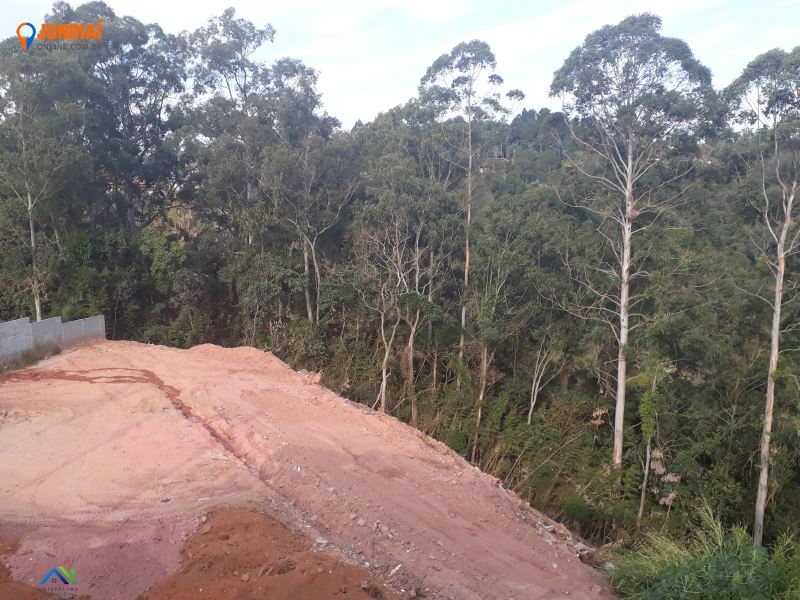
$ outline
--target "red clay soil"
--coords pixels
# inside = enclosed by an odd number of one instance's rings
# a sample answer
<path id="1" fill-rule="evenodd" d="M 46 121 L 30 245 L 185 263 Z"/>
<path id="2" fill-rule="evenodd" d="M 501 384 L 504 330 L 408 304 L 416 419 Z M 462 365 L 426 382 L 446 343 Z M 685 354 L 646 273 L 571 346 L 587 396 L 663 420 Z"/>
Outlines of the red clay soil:
<path id="1" fill-rule="evenodd" d="M 372 580 L 363 569 L 343 563 L 338 556 L 313 551 L 311 539 L 292 531 L 271 517 L 248 509 L 237 508 L 220 511 L 212 516 L 190 539 L 182 551 L 183 562 L 179 571 L 162 580 L 141 596 L 141 600 L 216 600 L 220 598 L 286 600 L 320 600 L 334 598 L 345 600 L 395 600 L 400 597 L 380 583 Z"/>
<path id="2" fill-rule="evenodd" d="M 181 549 L 211 508 L 227 506 L 253 508 L 311 536 L 315 549 L 337 554 L 406 597 L 477 599 L 613 598 L 606 579 L 577 558 L 586 547 L 562 526 L 550 521 L 444 446 L 395 419 L 349 402 L 317 384 L 318 377 L 294 372 L 271 354 L 248 348 L 225 349 L 207 344 L 186 350 L 126 342 L 102 342 L 75 348 L 29 369 L 0 375 L 0 539 L 20 538 L 20 550 L 3 557 L 14 579 L 35 586 L 54 565 L 76 568 L 78 593 L 97 599 L 133 599 L 181 566 Z M 211 574 L 228 568 L 224 558 L 208 556 Z M 226 585 L 217 598 L 239 598 L 236 586 Z M 267 563 L 261 552 L 255 552 L 253 569 Z M 200 570 L 194 553 L 184 567 Z"/>
<path id="3" fill-rule="evenodd" d="M 0 600 L 52 600 L 51 596 L 39 590 L 22 583 L 13 580 L 10 571 L 4 564 L 0 563 Z M 19 540 L 13 539 L 0 542 L 0 555 L 6 555 L 15 553 L 19 547 Z"/>

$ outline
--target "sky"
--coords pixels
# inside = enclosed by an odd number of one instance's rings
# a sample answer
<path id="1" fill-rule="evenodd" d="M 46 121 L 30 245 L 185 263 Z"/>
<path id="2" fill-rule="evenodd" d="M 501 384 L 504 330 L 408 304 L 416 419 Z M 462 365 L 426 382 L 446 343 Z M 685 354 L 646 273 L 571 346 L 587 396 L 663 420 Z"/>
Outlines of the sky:
<path id="1" fill-rule="evenodd" d="M 725 87 L 756 55 L 775 47 L 790 49 L 800 44 L 800 0 L 538 0 L 507 0 L 501 3 L 478 0 L 293 0 L 278 2 L 267 0 L 194 0 L 184 3 L 155 0 L 105 0 L 119 16 L 128 15 L 147 23 L 156 22 L 168 33 L 194 29 L 232 5 L 238 15 L 260 26 L 270 23 L 277 30 L 275 40 L 260 51 L 258 57 L 268 63 L 285 56 L 299 58 L 319 72 L 319 87 L 326 110 L 349 128 L 357 120 L 367 121 L 416 95 L 418 84 L 430 63 L 460 42 L 479 38 L 489 43 L 497 58 L 497 72 L 505 79 L 508 89 L 519 88 L 527 95 L 520 108 L 558 108 L 558 101 L 547 95 L 553 73 L 588 33 L 606 24 L 614 24 L 632 13 L 653 12 L 664 19 L 663 35 L 686 39 L 698 59 L 712 70 L 715 87 Z M 47 0 L 4 0 L 0 8 L 0 30 L 12 36 L 22 20 L 38 25 L 53 3 Z"/>

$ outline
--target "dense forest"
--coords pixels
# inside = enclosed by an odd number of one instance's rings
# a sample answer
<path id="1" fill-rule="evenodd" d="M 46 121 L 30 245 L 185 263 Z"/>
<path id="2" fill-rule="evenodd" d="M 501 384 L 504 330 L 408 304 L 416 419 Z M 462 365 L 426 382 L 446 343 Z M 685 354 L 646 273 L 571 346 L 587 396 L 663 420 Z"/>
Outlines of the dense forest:
<path id="1" fill-rule="evenodd" d="M 800 519 L 800 305 L 795 301 L 800 278 L 800 48 L 756 56 L 729 87 L 719 91 L 685 42 L 662 36 L 660 18 L 641 14 L 589 34 L 554 75 L 550 93 L 564 103 L 562 112 L 526 107 L 523 92 L 507 89 L 489 45 L 477 40 L 461 43 L 420 73 L 419 95 L 348 131 L 323 109 L 315 69 L 289 57 L 262 64 L 276 31 L 244 21 L 230 8 L 196 31 L 172 35 L 92 1 L 76 8 L 58 1 L 45 20 L 55 23 L 103 23 L 103 42 L 86 51 L 21 49 L 16 37 L 0 44 L 0 320 L 105 314 L 108 337 L 181 347 L 204 343 L 254 346 L 271 351 L 297 368 L 322 371 L 324 384 L 345 396 L 396 416 L 445 443 L 539 508 L 592 541 L 653 552 L 653 543 L 698 545 L 697 530 L 714 528 L 755 565 L 761 543 L 782 556 Z"/>

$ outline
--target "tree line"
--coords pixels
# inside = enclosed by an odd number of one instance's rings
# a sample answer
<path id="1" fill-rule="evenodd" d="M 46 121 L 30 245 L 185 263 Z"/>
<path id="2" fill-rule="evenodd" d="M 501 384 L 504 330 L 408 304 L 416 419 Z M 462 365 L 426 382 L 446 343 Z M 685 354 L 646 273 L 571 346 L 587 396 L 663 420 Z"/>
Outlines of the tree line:
<path id="1" fill-rule="evenodd" d="M 489 45 L 479 40 L 464 42 L 431 63 L 414 98 L 348 130 L 324 110 L 314 69 L 291 57 L 264 63 L 254 58 L 277 34 L 225 11 L 197 30 L 175 35 L 116 13 L 101 1 L 77 6 L 56 2 L 47 23 L 104 23 L 103 45 L 90 51 L 21 51 L 15 37 L 0 45 L 0 320 L 61 315 L 65 320 L 104 313 L 109 337 L 184 347 L 206 342 L 267 348 L 296 366 L 324 371 L 324 382 L 337 392 L 403 419 L 447 444 L 525 498 L 595 541 L 633 541 L 652 529 L 687 536 L 701 501 L 728 523 L 747 523 L 758 545 L 794 528 L 800 516 L 800 383 L 797 288 L 800 235 L 796 197 L 800 172 L 800 48 L 758 55 L 724 91 L 712 88 L 710 72 L 682 40 L 664 37 L 659 17 L 639 14 L 589 34 L 554 75 L 550 93 L 562 102 L 562 111 L 523 109 L 524 93 L 506 86 Z"/>

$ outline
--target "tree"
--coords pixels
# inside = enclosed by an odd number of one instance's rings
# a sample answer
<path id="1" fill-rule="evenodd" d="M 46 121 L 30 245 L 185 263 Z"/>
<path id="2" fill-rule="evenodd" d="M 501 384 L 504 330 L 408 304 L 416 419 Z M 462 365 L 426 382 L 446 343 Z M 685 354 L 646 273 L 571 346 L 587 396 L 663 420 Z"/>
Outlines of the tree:
<path id="1" fill-rule="evenodd" d="M 308 320 L 315 328 L 320 318 L 320 301 L 322 289 L 322 273 L 319 246 L 320 239 L 329 232 L 340 222 L 344 210 L 354 197 L 359 187 L 357 162 L 351 154 L 350 140 L 344 136 L 329 140 L 313 134 L 304 139 L 301 146 L 292 148 L 282 143 L 266 152 L 261 174 L 262 187 L 278 216 L 286 220 L 296 232 L 303 252 L 305 287 L 305 300 Z"/>
<path id="2" fill-rule="evenodd" d="M 77 100 L 86 89 L 86 81 L 75 60 L 60 53 L 45 55 L 12 51 L 7 42 L 3 48 L 2 67 L 0 74 L 0 183 L 5 194 L 21 202 L 27 213 L 30 264 L 29 283 L 34 302 L 35 317 L 38 322 L 42 317 L 43 282 L 44 276 L 38 254 L 37 235 L 37 222 L 43 204 L 56 198 L 60 185 L 69 170 L 81 171 L 78 149 L 82 142 L 80 125 L 83 120 L 83 111 Z"/>
<path id="3" fill-rule="evenodd" d="M 104 18 L 106 40 L 91 52 L 79 52 L 75 58 L 90 79 L 85 96 L 76 98 L 87 114 L 80 128 L 93 147 L 91 151 L 96 171 L 103 182 L 92 196 L 82 198 L 95 218 L 122 219 L 129 233 L 134 238 L 145 228 L 166 214 L 191 187 L 191 175 L 186 168 L 175 133 L 181 122 L 180 96 L 185 91 L 187 54 L 185 40 L 165 33 L 155 24 L 146 25 L 131 17 L 119 17 L 103 2 L 88 3 L 74 9 L 66 2 L 58 2 L 48 20 L 59 23 L 92 22 Z"/>
<path id="4" fill-rule="evenodd" d="M 382 413 L 387 411 L 389 400 L 389 366 L 402 317 L 400 304 L 404 291 L 404 282 L 413 277 L 414 264 L 420 259 L 414 244 L 414 234 L 405 212 L 398 208 L 389 208 L 382 216 L 382 223 L 378 225 L 366 223 L 356 231 L 353 242 L 353 262 L 351 267 L 355 286 L 365 306 L 377 315 L 380 335 L 379 340 L 383 350 L 380 362 L 381 380 L 379 389 L 373 408 L 377 405 Z"/>
<path id="5" fill-rule="evenodd" d="M 541 336 L 533 356 L 533 363 L 531 371 L 531 384 L 529 400 L 529 407 L 527 413 L 527 423 L 531 425 L 533 413 L 541 392 L 558 374 L 558 362 L 560 358 L 560 353 L 557 344 L 549 332 L 544 332 Z"/>
<path id="6" fill-rule="evenodd" d="M 797 197 L 800 180 L 800 46 L 789 53 L 776 49 L 761 55 L 751 62 L 740 76 L 729 88 L 739 122 L 753 129 L 758 142 L 761 168 L 760 182 L 762 233 L 753 236 L 760 258 L 766 262 L 772 275 L 773 299 L 764 298 L 772 312 L 766 394 L 759 457 L 759 474 L 753 532 L 755 544 L 762 544 L 765 511 L 769 493 L 770 448 L 781 345 L 781 334 L 786 331 L 782 310 L 793 298 L 786 297 L 787 266 L 790 258 L 800 253 L 800 202 Z M 791 322 L 787 327 L 792 328 L 797 325 Z"/>
<path id="7" fill-rule="evenodd" d="M 194 81 L 195 94 L 204 100 L 191 112 L 195 126 L 190 136 L 203 150 L 212 164 L 213 184 L 219 188 L 210 204 L 215 208 L 225 199 L 219 218 L 228 222 L 244 239 L 248 245 L 252 244 L 264 218 L 264 211 L 258 202 L 258 184 L 263 150 L 276 139 L 273 128 L 274 109 L 269 100 L 270 69 L 252 57 L 265 43 L 274 41 L 275 30 L 269 23 L 262 28 L 235 16 L 234 8 L 227 8 L 221 16 L 210 19 L 207 24 L 186 37 L 185 43 L 193 49 L 190 73 Z"/>
<path id="8" fill-rule="evenodd" d="M 486 203 L 481 208 L 481 219 L 476 229 L 475 252 L 476 256 L 475 267 L 476 276 L 468 298 L 474 309 L 475 319 L 471 332 L 477 344 L 480 356 L 477 400 L 476 405 L 475 430 L 471 453 L 471 462 L 476 462 L 484 405 L 488 389 L 490 373 L 496 354 L 508 340 L 518 333 L 530 316 L 529 305 L 521 284 L 525 263 L 524 257 L 529 249 L 529 219 L 524 207 L 514 203 L 509 197 L 492 203 Z"/>
<path id="9" fill-rule="evenodd" d="M 496 59 L 487 43 L 479 40 L 460 43 L 448 53 L 442 55 L 429 67 L 420 84 L 420 95 L 424 101 L 436 107 L 440 117 L 453 117 L 458 119 L 458 139 L 456 143 L 462 155 L 456 165 L 465 172 L 466 182 L 464 237 L 464 269 L 461 311 L 461 332 L 459 344 L 459 358 L 463 360 L 464 355 L 467 320 L 467 309 L 466 298 L 469 286 L 471 251 L 470 236 L 473 207 L 473 162 L 476 155 L 475 142 L 475 128 L 479 123 L 508 114 L 509 110 L 501 104 L 500 88 L 504 81 L 496 72 Z M 511 100 L 520 100 L 525 97 L 520 90 L 512 90 L 505 95 Z"/>
<path id="10" fill-rule="evenodd" d="M 365 189 L 368 199 L 375 201 L 362 206 L 361 217 L 368 220 L 371 229 L 384 227 L 387 218 L 404 223 L 409 237 L 405 241 L 408 266 L 404 275 L 396 280 L 400 295 L 397 301 L 397 312 L 408 331 L 403 366 L 405 377 L 404 392 L 410 400 L 411 424 L 416 427 L 418 420 L 418 403 L 415 375 L 415 358 L 417 337 L 422 329 L 438 311 L 432 300 L 434 291 L 439 284 L 443 260 L 436 252 L 439 241 L 441 209 L 438 184 L 422 175 L 419 164 L 413 159 L 398 152 L 386 153 L 377 160 L 365 174 Z"/>
<path id="11" fill-rule="evenodd" d="M 594 313 L 611 326 L 617 342 L 617 383 L 612 464 L 616 469 L 622 466 L 629 334 L 641 316 L 636 310 L 637 298 L 631 296 L 631 284 L 646 274 L 632 263 L 633 240 L 663 214 L 681 196 L 670 187 L 689 172 L 693 163 L 668 159 L 684 150 L 683 137 L 698 130 L 704 119 L 703 108 L 711 92 L 709 71 L 696 60 L 685 41 L 660 36 L 661 19 L 648 13 L 627 18 L 617 25 L 604 27 L 587 36 L 583 44 L 575 49 L 554 77 L 550 94 L 562 96 L 571 131 L 578 150 L 569 155 L 570 165 L 596 186 L 594 206 L 585 205 L 601 218 L 601 230 L 613 253 L 614 265 L 604 265 L 598 268 L 615 282 L 616 290 L 611 292 L 590 287 L 599 303 L 593 305 Z"/>

